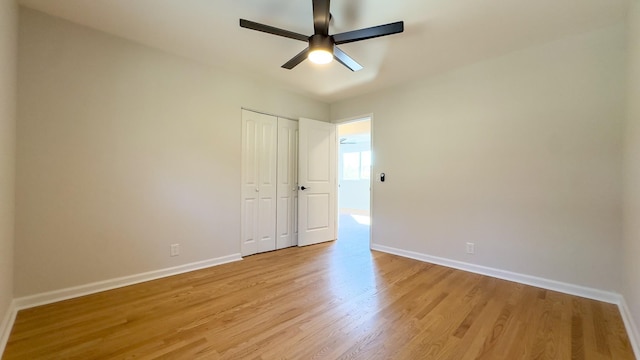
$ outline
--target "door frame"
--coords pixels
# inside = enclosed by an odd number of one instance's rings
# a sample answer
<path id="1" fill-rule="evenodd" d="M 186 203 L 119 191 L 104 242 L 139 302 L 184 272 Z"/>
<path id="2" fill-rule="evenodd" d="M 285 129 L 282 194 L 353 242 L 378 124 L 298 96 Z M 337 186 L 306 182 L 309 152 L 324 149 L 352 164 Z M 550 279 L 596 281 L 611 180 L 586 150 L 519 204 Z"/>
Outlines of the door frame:
<path id="1" fill-rule="evenodd" d="M 371 249 L 373 242 L 373 230 L 374 222 L 373 201 L 374 181 L 377 175 L 374 171 L 376 160 L 374 142 L 374 129 L 373 125 L 374 121 L 374 116 L 372 112 L 368 114 L 345 118 L 333 121 L 336 127 L 346 124 L 365 120 L 369 118 L 370 124 L 370 135 L 372 159 L 371 164 L 371 175 L 369 181 L 369 215 L 370 219 L 369 232 L 369 248 Z M 339 231 L 339 216 L 336 216 L 336 236 Z M 339 197 L 336 201 L 336 214 L 339 214 Z M 336 185 L 336 191 L 339 196 L 339 182 L 337 178 Z M 339 153 L 339 135 L 336 138 L 338 150 L 337 157 Z M 337 166 L 339 166 L 340 161 L 336 161 Z M 337 173 L 338 174 L 339 169 L 336 169 Z"/>

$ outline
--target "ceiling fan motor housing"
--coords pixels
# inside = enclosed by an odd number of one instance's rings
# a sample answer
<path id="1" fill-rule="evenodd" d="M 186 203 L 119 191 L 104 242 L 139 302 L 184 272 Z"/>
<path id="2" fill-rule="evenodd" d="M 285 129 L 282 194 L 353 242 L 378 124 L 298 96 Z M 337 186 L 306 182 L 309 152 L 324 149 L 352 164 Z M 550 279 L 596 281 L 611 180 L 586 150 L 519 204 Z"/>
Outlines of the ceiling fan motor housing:
<path id="1" fill-rule="evenodd" d="M 329 52 L 333 55 L 334 44 L 333 39 L 329 36 L 319 34 L 315 34 L 309 37 L 309 51 L 320 50 L 324 50 Z"/>

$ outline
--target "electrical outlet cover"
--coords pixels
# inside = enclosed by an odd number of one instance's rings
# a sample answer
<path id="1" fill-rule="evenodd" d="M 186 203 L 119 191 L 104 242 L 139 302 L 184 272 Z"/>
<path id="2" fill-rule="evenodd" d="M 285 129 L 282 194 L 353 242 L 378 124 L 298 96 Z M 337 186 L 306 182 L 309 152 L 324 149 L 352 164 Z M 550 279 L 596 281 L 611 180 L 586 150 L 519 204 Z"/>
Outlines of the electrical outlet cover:
<path id="1" fill-rule="evenodd" d="M 178 256 L 180 252 L 180 245 L 178 244 L 172 244 L 170 247 L 170 256 Z"/>
<path id="2" fill-rule="evenodd" d="M 475 252 L 475 248 L 474 243 L 466 243 L 466 253 L 470 254 L 474 254 Z"/>

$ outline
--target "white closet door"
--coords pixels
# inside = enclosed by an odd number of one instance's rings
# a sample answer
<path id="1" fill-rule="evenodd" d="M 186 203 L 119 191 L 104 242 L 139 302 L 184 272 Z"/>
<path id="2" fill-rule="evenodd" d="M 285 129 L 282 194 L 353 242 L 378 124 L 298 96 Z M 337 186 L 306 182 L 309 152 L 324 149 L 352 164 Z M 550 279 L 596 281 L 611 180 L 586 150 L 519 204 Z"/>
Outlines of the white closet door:
<path id="1" fill-rule="evenodd" d="M 245 256 L 261 252 L 275 250 L 276 240 L 276 197 L 277 185 L 276 181 L 277 171 L 277 117 L 242 110 L 242 165 L 241 242 L 241 254 Z"/>
<path id="2" fill-rule="evenodd" d="M 297 245 L 297 192 L 298 134 L 298 122 L 278 117 L 278 175 L 277 180 L 278 184 L 277 195 L 278 202 L 277 207 L 277 239 L 276 248 L 279 249 Z"/>

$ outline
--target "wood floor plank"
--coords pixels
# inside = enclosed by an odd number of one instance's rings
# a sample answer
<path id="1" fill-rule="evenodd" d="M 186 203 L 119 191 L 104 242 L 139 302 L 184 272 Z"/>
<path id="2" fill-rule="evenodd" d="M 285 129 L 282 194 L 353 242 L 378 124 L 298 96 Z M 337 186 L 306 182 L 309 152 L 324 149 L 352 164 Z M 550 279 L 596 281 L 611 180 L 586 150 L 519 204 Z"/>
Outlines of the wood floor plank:
<path id="1" fill-rule="evenodd" d="M 603 313 L 604 319 L 607 324 L 605 331 L 606 331 L 607 340 L 613 358 L 623 357 L 627 352 L 633 351 L 627 335 L 621 315 L 616 305 L 610 304 L 602 304 L 603 308 Z"/>
<path id="2" fill-rule="evenodd" d="M 572 310 L 571 333 L 571 360 L 585 360 L 585 351 L 584 326 L 584 321 L 582 313 L 580 307 L 580 302 L 576 299 L 572 299 Z"/>
<path id="3" fill-rule="evenodd" d="M 341 241 L 256 255 L 237 262 L 20 311 L 2 359 L 354 359 L 634 359 L 632 349 L 617 306 L 368 250 L 368 243 Z"/>

